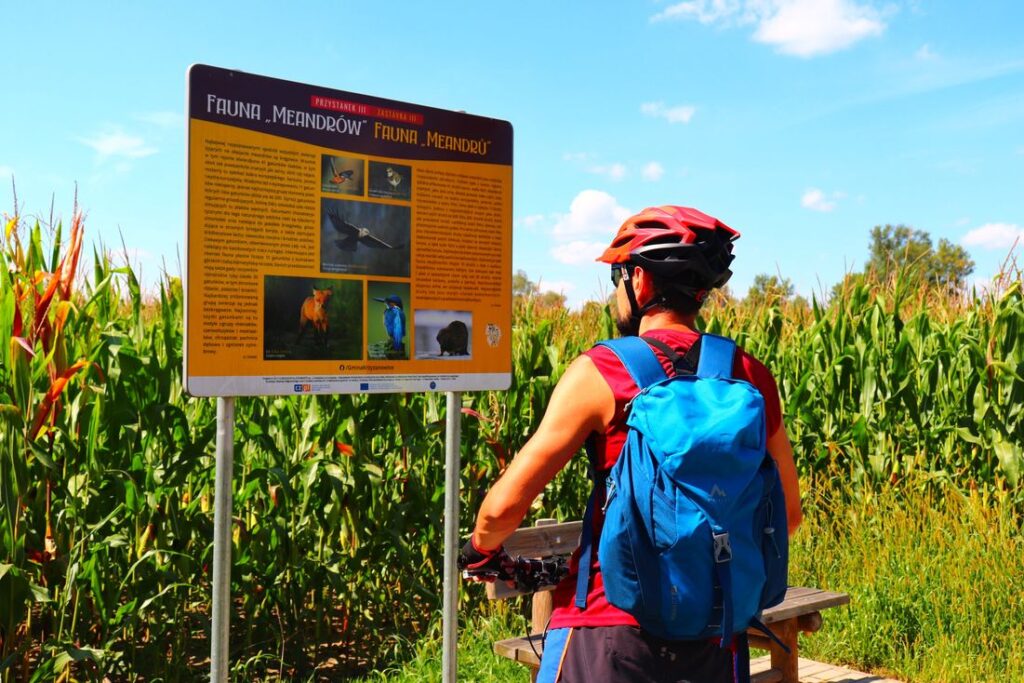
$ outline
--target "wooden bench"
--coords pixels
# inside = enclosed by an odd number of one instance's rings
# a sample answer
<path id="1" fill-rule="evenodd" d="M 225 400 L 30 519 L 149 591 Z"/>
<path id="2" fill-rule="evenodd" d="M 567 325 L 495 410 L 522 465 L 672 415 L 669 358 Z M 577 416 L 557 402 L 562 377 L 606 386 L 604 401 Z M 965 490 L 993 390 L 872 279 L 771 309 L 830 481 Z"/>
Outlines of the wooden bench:
<path id="1" fill-rule="evenodd" d="M 763 611 L 762 620 L 790 650 L 789 654 L 757 630 L 748 631 L 751 647 L 770 650 L 771 668 L 752 675 L 753 683 L 798 683 L 798 634 L 818 631 L 822 626 L 821 610 L 849 603 L 849 595 L 805 587 L 790 587 L 784 600 L 780 605 Z M 556 555 L 569 555 L 578 545 L 581 526 L 581 521 L 557 523 L 553 520 L 540 520 L 535 527 L 525 527 L 518 530 L 504 543 L 509 555 L 535 558 Z M 542 637 L 552 611 L 550 588 L 532 594 L 532 636 L 499 641 L 494 644 L 494 651 L 499 655 L 521 663 L 531 669 L 531 680 L 535 680 L 542 651 Z M 498 582 L 486 585 L 489 599 L 500 599 L 529 594 Z"/>

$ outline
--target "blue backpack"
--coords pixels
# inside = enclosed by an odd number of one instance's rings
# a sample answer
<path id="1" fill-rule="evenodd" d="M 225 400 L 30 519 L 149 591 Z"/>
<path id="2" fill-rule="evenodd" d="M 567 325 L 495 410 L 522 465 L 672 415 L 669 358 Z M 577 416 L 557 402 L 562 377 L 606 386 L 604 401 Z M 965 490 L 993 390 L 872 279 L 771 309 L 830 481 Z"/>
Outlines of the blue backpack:
<path id="1" fill-rule="evenodd" d="M 665 639 L 702 639 L 721 636 L 723 648 L 750 626 L 760 626 L 760 611 L 783 601 L 787 587 L 788 541 L 785 503 L 776 464 L 766 452 L 764 397 L 751 383 L 731 377 L 736 345 L 727 338 L 704 334 L 696 344 L 700 344 L 696 374 L 666 374 L 650 346 L 639 337 L 626 337 L 598 343 L 614 351 L 641 390 L 627 406 L 629 435 L 618 459 L 606 477 L 605 523 L 600 535 L 598 553 L 607 599 L 611 604 L 633 615 L 646 631 Z M 598 476 L 584 517 L 576 605 L 585 609 L 593 544 L 592 517 L 600 480 Z M 669 352 L 674 364 L 678 359 L 666 345 L 651 339 L 651 343 Z"/>

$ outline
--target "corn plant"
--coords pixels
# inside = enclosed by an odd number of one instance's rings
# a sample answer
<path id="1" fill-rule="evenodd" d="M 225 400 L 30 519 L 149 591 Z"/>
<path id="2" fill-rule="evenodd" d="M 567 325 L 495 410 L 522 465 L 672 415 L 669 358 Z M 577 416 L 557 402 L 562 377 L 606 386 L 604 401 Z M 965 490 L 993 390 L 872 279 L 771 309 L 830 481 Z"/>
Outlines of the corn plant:
<path id="1" fill-rule="evenodd" d="M 143 292 L 132 270 L 97 248 L 85 278 L 78 273 L 84 239 L 82 218 L 75 212 L 69 232 L 7 218 L 0 276 L 0 595 L 0 679 L 5 680 L 191 680 L 206 673 L 209 619 L 215 419 L 213 401 L 187 397 L 182 390 L 182 287 L 179 279 L 166 275 L 152 293 Z M 231 657 L 237 678 L 338 678 L 412 657 L 416 641 L 440 619 L 442 565 L 444 397 L 435 393 L 357 396 L 255 397 L 236 401 Z M 860 279 L 829 301 L 814 300 L 807 308 L 777 301 L 754 306 L 717 299 L 702 313 L 701 327 L 733 336 L 772 370 L 778 380 L 788 429 L 804 479 L 825 478 L 851 499 L 904 488 L 990 492 L 993 499 L 1020 511 L 1024 390 L 1024 301 L 1018 272 L 993 291 L 965 296 L 919 287 L 906 273 L 887 279 Z M 567 363 L 613 330 L 609 308 L 596 303 L 574 313 L 523 299 L 514 308 L 512 385 L 508 391 L 463 395 L 462 533 L 468 533 L 481 498 L 535 428 Z M 531 516 L 580 517 L 590 490 L 582 454 L 554 479 L 531 511 Z M 468 611 L 479 594 L 463 591 Z"/>

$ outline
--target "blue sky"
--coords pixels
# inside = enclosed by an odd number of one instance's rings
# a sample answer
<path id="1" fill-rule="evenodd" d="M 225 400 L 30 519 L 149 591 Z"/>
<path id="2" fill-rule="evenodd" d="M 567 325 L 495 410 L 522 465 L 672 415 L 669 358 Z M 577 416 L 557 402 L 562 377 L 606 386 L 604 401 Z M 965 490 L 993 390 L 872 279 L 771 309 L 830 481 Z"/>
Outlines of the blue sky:
<path id="1" fill-rule="evenodd" d="M 204 63 L 333 88 L 511 120 L 515 130 L 514 266 L 577 303 L 608 291 L 607 268 L 591 262 L 626 214 L 654 204 L 694 205 L 741 231 L 731 288 L 743 295 L 758 272 L 788 276 L 804 296 L 825 289 L 865 262 L 871 226 L 902 222 L 965 246 L 978 265 L 973 280 L 988 281 L 1024 229 L 1024 4 L 1008 0 L 974 3 L 920 0 L 720 0 L 608 2 L 428 3 L 395 0 L 386 3 L 8 3 L 4 16 L 3 105 L 0 109 L 0 208 L 10 214 L 12 173 L 23 213 L 48 215 L 52 197 L 58 215 L 69 216 L 74 190 L 88 213 L 87 235 L 120 252 L 122 237 L 133 262 L 151 284 L 165 266 L 176 275 L 185 242 L 185 75 L 190 63 Z"/>

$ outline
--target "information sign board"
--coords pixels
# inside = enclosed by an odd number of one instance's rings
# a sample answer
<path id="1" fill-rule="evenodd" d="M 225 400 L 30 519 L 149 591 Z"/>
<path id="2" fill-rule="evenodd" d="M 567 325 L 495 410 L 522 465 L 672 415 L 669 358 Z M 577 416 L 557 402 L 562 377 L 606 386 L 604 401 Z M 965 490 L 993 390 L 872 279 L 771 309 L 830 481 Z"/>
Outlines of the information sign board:
<path id="1" fill-rule="evenodd" d="M 188 74 L 188 207 L 184 367 L 187 392 L 197 396 L 221 396 L 505 389 L 511 380 L 512 128 L 509 122 L 195 64 Z"/>

